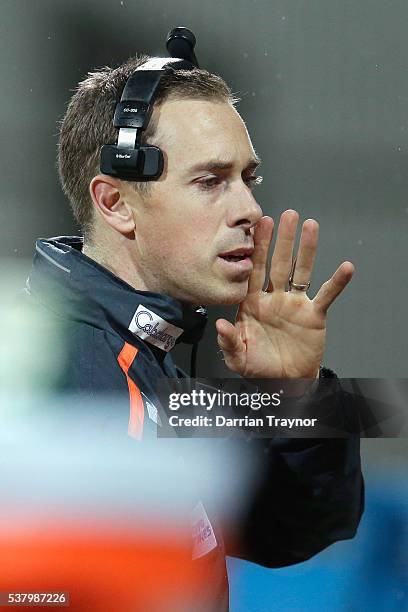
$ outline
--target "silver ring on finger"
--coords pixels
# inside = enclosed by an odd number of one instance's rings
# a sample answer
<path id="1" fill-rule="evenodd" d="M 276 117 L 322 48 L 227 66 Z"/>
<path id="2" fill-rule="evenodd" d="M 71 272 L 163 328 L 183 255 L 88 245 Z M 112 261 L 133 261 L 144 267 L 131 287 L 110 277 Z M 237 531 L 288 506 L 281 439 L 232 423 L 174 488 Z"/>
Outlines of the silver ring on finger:
<path id="1" fill-rule="evenodd" d="M 310 280 L 308 283 L 304 284 L 300 284 L 293 282 L 293 278 L 289 278 L 289 290 L 293 289 L 292 288 L 300 291 L 307 292 L 310 287 L 311 283 Z"/>

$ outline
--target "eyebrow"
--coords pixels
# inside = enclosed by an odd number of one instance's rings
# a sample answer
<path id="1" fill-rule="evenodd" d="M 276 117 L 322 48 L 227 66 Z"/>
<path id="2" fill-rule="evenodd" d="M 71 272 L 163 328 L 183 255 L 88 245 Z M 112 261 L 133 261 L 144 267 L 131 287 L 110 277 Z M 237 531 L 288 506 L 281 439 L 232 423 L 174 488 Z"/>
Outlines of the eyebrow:
<path id="1" fill-rule="evenodd" d="M 193 166 L 187 170 L 187 174 L 193 174 L 199 171 L 229 170 L 234 166 L 234 163 L 230 161 L 225 161 L 218 159 L 214 159 L 197 163 Z M 255 170 L 261 163 L 261 159 L 256 156 L 249 159 L 244 169 L 247 170 Z"/>

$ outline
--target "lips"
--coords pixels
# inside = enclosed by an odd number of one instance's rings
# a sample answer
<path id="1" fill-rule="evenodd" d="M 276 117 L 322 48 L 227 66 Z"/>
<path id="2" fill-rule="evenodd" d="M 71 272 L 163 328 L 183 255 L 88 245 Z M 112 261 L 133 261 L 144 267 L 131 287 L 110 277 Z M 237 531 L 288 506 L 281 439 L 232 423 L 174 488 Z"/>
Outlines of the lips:
<path id="1" fill-rule="evenodd" d="M 223 259 L 230 262 L 239 262 L 251 257 L 254 251 L 254 247 L 245 247 L 241 248 L 237 248 L 226 252 L 220 253 L 218 256 Z"/>
<path id="2" fill-rule="evenodd" d="M 242 281 L 246 280 L 253 270 L 253 264 L 251 258 L 254 251 L 254 247 L 243 247 L 230 250 L 219 254 L 217 258 L 218 262 L 222 265 L 224 272 L 230 280 Z"/>

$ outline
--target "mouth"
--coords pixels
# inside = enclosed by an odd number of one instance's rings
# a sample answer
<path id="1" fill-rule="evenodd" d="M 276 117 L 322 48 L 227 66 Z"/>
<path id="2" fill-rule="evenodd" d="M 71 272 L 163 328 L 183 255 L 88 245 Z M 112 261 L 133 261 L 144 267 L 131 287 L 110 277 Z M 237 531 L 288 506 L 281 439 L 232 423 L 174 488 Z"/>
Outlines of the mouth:
<path id="1" fill-rule="evenodd" d="M 243 272 L 251 272 L 253 268 L 252 260 L 250 259 L 254 251 L 254 248 L 238 248 L 233 250 L 219 254 L 218 259 L 222 260 L 230 269 Z"/>
<path id="2" fill-rule="evenodd" d="M 227 252 L 221 253 L 217 256 L 227 261 L 235 262 L 242 261 L 247 258 L 251 257 L 254 251 L 254 247 L 247 247 L 243 248 L 237 248 L 233 250 Z"/>

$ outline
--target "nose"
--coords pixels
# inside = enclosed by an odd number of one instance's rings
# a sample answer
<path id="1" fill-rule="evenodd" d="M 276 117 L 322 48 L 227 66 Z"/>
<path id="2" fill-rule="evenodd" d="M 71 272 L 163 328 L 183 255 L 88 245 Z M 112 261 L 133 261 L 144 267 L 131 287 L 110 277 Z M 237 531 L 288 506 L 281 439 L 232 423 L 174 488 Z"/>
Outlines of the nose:
<path id="1" fill-rule="evenodd" d="M 235 227 L 240 226 L 243 230 L 248 230 L 252 227 L 259 221 L 263 214 L 262 207 L 258 204 L 249 188 L 245 185 L 241 185 L 231 194 L 232 200 L 228 208 L 227 223 L 228 227 Z"/>

